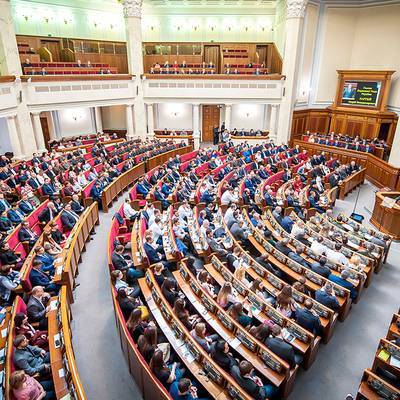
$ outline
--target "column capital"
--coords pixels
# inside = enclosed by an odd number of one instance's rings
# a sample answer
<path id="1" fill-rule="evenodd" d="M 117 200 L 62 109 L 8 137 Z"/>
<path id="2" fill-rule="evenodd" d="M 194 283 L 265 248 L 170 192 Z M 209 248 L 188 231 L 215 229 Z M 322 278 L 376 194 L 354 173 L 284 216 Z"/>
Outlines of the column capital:
<path id="1" fill-rule="evenodd" d="M 305 14 L 305 10 L 308 2 L 308 0 L 287 0 L 287 6 L 286 17 L 287 19 L 292 18 L 304 18 Z"/>
<path id="2" fill-rule="evenodd" d="M 145 103 L 147 107 L 150 107 L 151 105 L 151 107 L 155 104 L 153 103 Z"/>
<path id="3" fill-rule="evenodd" d="M 230 104 L 225 104 L 225 107 L 232 107 L 232 106 L 231 102 Z"/>
<path id="4" fill-rule="evenodd" d="M 271 107 L 276 109 L 277 108 L 279 107 L 279 104 L 270 104 Z"/>
<path id="5" fill-rule="evenodd" d="M 6 118 L 8 120 L 13 120 L 18 116 L 15 114 L 11 114 L 13 115 L 7 115 Z"/>
<path id="6" fill-rule="evenodd" d="M 121 3 L 123 7 L 123 11 L 125 18 L 132 17 L 141 18 L 142 14 L 142 0 L 120 0 L 120 4 Z"/>
<path id="7" fill-rule="evenodd" d="M 39 116 L 41 112 L 39 111 L 30 111 L 30 113 L 34 116 Z"/>

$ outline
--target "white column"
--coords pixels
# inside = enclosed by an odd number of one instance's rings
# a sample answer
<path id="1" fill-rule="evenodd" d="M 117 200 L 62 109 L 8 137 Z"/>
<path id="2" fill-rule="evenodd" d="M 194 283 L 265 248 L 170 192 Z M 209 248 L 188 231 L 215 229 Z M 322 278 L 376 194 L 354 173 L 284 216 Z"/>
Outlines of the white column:
<path id="1" fill-rule="evenodd" d="M 192 124 L 193 128 L 193 132 L 200 132 L 200 127 L 199 129 L 200 123 L 199 118 L 200 120 L 199 104 L 193 104 L 193 109 L 192 116 L 193 120 Z"/>
<path id="2" fill-rule="evenodd" d="M 142 35 L 141 19 L 142 13 L 142 0 L 121 0 L 125 21 L 128 63 L 129 73 L 135 75 L 136 95 L 134 105 L 134 128 L 137 136 L 144 138 L 146 137 L 146 112 L 143 98 L 143 94 L 141 76 L 143 72 Z"/>
<path id="3" fill-rule="evenodd" d="M 270 127 L 270 120 L 271 106 L 270 104 L 266 104 L 265 106 L 264 113 L 264 123 L 263 130 L 268 131 Z"/>
<path id="4" fill-rule="evenodd" d="M 395 167 L 400 167 L 400 150 L 399 152 L 400 146 L 400 122 L 398 122 L 394 136 L 390 154 L 389 159 L 389 164 L 393 165 Z"/>
<path id="5" fill-rule="evenodd" d="M 14 156 L 14 157 L 18 159 L 22 157 L 23 153 L 22 151 L 21 142 L 18 134 L 18 130 L 16 124 L 16 115 L 11 115 L 13 116 L 7 116 L 7 123 L 10 142 Z"/>
<path id="6" fill-rule="evenodd" d="M 269 124 L 269 138 L 276 142 L 277 140 L 276 126 L 277 118 L 278 105 L 274 104 L 271 105 L 271 110 Z"/>
<path id="7" fill-rule="evenodd" d="M 282 74 L 286 76 L 285 85 L 285 94 L 282 101 L 279 118 L 277 139 L 277 143 L 286 143 L 289 141 L 293 110 L 296 99 L 297 90 L 299 58 L 301 46 L 302 31 L 304 19 L 305 10 L 308 0 L 287 0 L 286 26 L 286 30 L 285 48 L 283 62 L 283 69 Z"/>
<path id="8" fill-rule="evenodd" d="M 229 132 L 231 129 L 231 118 L 232 104 L 226 104 L 225 107 L 225 127 Z"/>
<path id="9" fill-rule="evenodd" d="M 147 136 L 151 138 L 154 137 L 154 119 L 153 104 L 149 103 L 147 105 Z"/>
<path id="10" fill-rule="evenodd" d="M 22 72 L 14 27 L 11 9 L 10 0 L 0 0 L 0 71 L 0 75 L 11 75 L 20 76 Z"/>
<path id="11" fill-rule="evenodd" d="M 45 151 L 46 150 L 44 138 L 40 118 L 40 113 L 38 112 L 34 112 L 32 113 L 33 121 L 33 126 L 36 143 L 37 148 L 39 152 Z"/>
<path id="12" fill-rule="evenodd" d="M 96 132 L 102 133 L 103 132 L 103 128 L 101 111 L 101 107 L 96 106 L 95 108 L 94 106 L 95 116 Z"/>
<path id="13" fill-rule="evenodd" d="M 126 116 L 127 132 L 126 136 L 127 140 L 131 140 L 134 136 L 135 132 L 134 131 L 134 127 L 132 109 L 132 105 L 128 104 L 126 106 Z"/>
<path id="14" fill-rule="evenodd" d="M 24 157 L 30 157 L 34 153 L 38 151 L 34 129 L 31 114 L 25 102 L 21 102 L 17 107 L 16 117 L 17 127 L 21 143 L 22 152 Z"/>

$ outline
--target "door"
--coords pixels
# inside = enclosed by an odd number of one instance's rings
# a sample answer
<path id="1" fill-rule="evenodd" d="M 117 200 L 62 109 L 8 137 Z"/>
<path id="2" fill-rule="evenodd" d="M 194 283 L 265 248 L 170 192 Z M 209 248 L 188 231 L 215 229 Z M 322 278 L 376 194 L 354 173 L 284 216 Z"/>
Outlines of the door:
<path id="1" fill-rule="evenodd" d="M 220 110 L 218 105 L 202 105 L 202 142 L 213 142 L 213 130 L 216 126 L 219 130 L 220 118 Z"/>
<path id="2" fill-rule="evenodd" d="M 267 46 L 265 45 L 257 45 L 256 47 L 256 51 L 258 55 L 258 63 L 266 65 L 267 55 Z"/>
<path id="3" fill-rule="evenodd" d="M 204 60 L 208 65 L 211 61 L 215 66 L 215 73 L 219 73 L 220 71 L 220 46 L 218 45 L 205 45 L 204 48 Z"/>
<path id="4" fill-rule="evenodd" d="M 45 116 L 41 116 L 40 119 L 44 139 L 46 148 L 49 150 L 50 149 L 49 147 L 50 135 L 47 117 Z"/>
<path id="5" fill-rule="evenodd" d="M 44 47 L 48 49 L 52 55 L 52 60 L 53 62 L 57 62 L 61 61 L 61 49 L 60 42 L 57 40 L 41 40 L 42 47 Z"/>

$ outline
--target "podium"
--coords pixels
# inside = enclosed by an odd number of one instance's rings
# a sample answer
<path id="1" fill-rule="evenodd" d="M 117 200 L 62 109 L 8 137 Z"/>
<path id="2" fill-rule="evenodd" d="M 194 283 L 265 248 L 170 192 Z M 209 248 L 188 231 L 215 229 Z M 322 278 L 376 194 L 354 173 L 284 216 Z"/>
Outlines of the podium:
<path id="1" fill-rule="evenodd" d="M 370 221 L 371 223 L 382 232 L 391 235 L 396 240 L 400 240 L 400 206 L 396 203 L 395 198 L 400 196 L 400 192 L 378 192 L 376 193 L 374 209 Z"/>

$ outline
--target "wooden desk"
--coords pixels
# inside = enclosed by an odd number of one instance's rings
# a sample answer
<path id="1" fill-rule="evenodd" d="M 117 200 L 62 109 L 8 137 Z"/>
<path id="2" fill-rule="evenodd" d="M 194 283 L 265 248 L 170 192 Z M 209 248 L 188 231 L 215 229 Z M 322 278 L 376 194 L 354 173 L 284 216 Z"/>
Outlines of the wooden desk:
<path id="1" fill-rule="evenodd" d="M 61 339 L 59 323 L 57 315 L 59 306 L 57 297 L 51 297 L 49 304 L 51 308 L 47 315 L 48 319 L 48 335 L 50 358 L 52 376 L 55 390 L 56 398 L 60 399 L 68 394 L 69 392 L 63 364 L 63 340 Z"/>
<path id="2" fill-rule="evenodd" d="M 372 216 L 370 222 L 382 232 L 391 235 L 396 240 L 400 240 L 400 207 L 397 203 L 391 208 L 385 207 L 383 204 L 385 196 L 393 199 L 400 195 L 400 192 L 377 192 L 375 198 L 375 204 Z"/>

